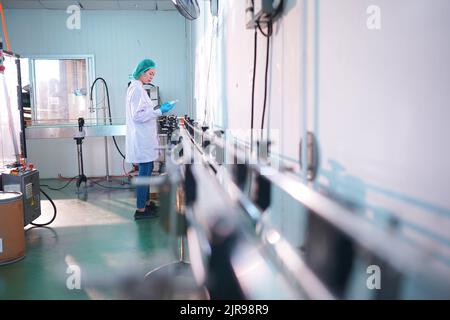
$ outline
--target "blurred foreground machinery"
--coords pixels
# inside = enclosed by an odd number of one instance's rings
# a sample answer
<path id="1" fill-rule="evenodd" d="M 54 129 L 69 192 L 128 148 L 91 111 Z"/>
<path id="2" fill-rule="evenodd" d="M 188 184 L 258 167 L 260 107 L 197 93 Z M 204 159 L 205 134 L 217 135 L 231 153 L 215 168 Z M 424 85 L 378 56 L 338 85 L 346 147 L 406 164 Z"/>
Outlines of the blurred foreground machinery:
<path id="1" fill-rule="evenodd" d="M 227 139 L 223 131 L 198 126 L 192 119 L 185 117 L 180 122 L 179 128 L 170 132 L 167 145 L 162 147 L 165 154 L 166 166 L 164 174 L 156 177 L 136 179 L 134 183 L 158 186 L 160 201 L 160 223 L 171 236 L 171 245 L 178 259 L 147 273 L 144 281 L 128 282 L 129 297 L 136 299 L 371 299 L 402 299 L 405 286 L 415 286 L 424 298 L 450 298 L 450 267 L 432 252 L 407 243 L 396 230 L 394 225 L 386 229 L 375 226 L 358 214 L 358 208 L 337 201 L 312 189 L 296 176 L 271 166 L 269 153 L 254 152 L 249 159 L 247 147 L 238 145 L 235 139 Z M 292 245 L 270 221 L 272 192 L 276 188 L 296 201 L 303 207 L 307 216 L 303 246 L 299 248 Z M 167 120 L 163 127 L 177 128 L 173 120 Z"/>

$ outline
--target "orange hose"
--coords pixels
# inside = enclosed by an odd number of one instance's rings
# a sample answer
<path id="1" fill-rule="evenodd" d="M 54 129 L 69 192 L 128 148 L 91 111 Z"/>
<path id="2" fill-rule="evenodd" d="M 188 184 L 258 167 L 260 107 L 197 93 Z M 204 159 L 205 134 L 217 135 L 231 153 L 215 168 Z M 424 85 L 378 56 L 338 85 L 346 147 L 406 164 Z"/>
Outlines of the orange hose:
<path id="1" fill-rule="evenodd" d="M 2 20 L 3 32 L 5 39 L 7 50 L 8 51 L 10 51 L 10 46 L 7 32 L 6 23 L 2 3 L 0 0 L 0 8 L 1 16 Z"/>

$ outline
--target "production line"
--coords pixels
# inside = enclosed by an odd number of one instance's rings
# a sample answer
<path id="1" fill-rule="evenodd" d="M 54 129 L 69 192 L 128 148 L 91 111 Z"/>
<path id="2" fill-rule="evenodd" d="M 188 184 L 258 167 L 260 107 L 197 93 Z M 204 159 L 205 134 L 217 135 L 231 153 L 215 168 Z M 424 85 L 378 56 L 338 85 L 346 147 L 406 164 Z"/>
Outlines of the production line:
<path id="1" fill-rule="evenodd" d="M 81 0 L 71 5 L 58 1 L 5 1 L 0 1 L 1 26 L 0 47 L 0 300 L 159 300 L 242 301 L 307 300 L 448 300 L 450 296 L 450 233 L 449 170 L 450 154 L 445 146 L 450 132 L 447 124 L 450 75 L 448 31 L 450 4 L 443 0 L 431 5 L 420 0 L 404 9 L 378 0 L 369 5 L 353 0 L 340 4 L 332 1 L 256 0 L 237 1 L 203 0 L 93 1 Z M 23 26 L 39 22 L 41 27 L 30 29 Z"/>

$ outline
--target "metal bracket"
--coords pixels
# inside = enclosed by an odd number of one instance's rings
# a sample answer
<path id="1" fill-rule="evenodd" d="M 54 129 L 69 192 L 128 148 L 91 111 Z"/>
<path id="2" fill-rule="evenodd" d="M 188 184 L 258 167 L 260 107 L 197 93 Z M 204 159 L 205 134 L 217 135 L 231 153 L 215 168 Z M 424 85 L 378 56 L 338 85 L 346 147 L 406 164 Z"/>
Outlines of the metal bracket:
<path id="1" fill-rule="evenodd" d="M 254 1 L 248 0 L 246 10 L 246 29 L 252 29 L 258 26 L 265 27 L 279 18 L 281 13 L 283 9 L 283 0 L 256 0 Z"/>
<path id="2" fill-rule="evenodd" d="M 307 177 L 308 181 L 312 181 L 315 179 L 318 167 L 318 153 L 317 142 L 313 133 L 311 132 L 307 132 L 306 158 L 307 166 Z M 303 168 L 302 152 L 303 146 L 303 139 L 301 139 L 299 149 L 299 163 L 301 168 Z"/>

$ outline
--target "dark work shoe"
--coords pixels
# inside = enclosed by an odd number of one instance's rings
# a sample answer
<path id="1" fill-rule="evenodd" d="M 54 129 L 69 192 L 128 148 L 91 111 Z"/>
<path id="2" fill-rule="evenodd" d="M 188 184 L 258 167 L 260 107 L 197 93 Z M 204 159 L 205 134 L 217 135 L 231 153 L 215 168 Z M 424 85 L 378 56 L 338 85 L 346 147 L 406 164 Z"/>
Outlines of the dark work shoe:
<path id="1" fill-rule="evenodd" d="M 150 201 L 150 204 L 146 206 L 146 211 L 150 213 L 151 214 L 159 215 L 158 214 L 158 208 L 155 203 L 156 202 Z"/>
<path id="2" fill-rule="evenodd" d="M 149 219 L 158 217 L 158 215 L 151 213 L 147 210 L 143 212 L 136 210 L 134 215 L 134 219 L 137 220 L 145 219 Z"/>

